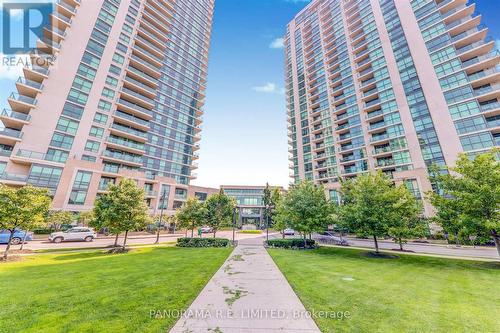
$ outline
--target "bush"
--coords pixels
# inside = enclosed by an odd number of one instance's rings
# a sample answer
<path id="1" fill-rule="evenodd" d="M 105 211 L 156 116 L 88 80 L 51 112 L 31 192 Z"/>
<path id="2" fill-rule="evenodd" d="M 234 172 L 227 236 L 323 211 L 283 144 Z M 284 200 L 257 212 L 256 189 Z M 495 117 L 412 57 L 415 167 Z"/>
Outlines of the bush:
<path id="1" fill-rule="evenodd" d="M 228 247 L 232 244 L 231 243 L 229 239 L 219 238 L 178 238 L 177 241 L 177 246 L 180 247 Z"/>
<path id="2" fill-rule="evenodd" d="M 51 228 L 38 228 L 33 230 L 33 233 L 39 235 L 44 235 L 52 233 L 54 230 Z"/>
<path id="3" fill-rule="evenodd" d="M 296 238 L 292 239 L 275 239 L 269 240 L 266 242 L 268 247 L 279 248 L 304 248 L 304 239 Z M 316 244 L 315 240 L 308 239 L 307 238 L 306 243 L 307 248 L 315 248 Z"/>
<path id="4" fill-rule="evenodd" d="M 260 234 L 263 232 L 260 230 L 241 230 L 239 231 L 238 232 L 238 233 L 247 234 Z"/>

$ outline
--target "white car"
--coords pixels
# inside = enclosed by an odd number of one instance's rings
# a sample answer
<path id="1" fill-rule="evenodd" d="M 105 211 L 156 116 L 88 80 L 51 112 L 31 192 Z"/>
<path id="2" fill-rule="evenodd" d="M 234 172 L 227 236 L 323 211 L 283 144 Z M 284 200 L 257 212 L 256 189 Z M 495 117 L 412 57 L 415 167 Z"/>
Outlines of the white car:
<path id="1" fill-rule="evenodd" d="M 283 231 L 283 235 L 287 236 L 288 235 L 292 236 L 295 235 L 295 231 L 292 229 L 288 228 Z"/>
<path id="2" fill-rule="evenodd" d="M 64 241 L 79 241 L 92 242 L 94 238 L 97 238 L 97 234 L 92 228 L 82 227 L 75 227 L 63 232 L 57 232 L 51 233 L 49 237 L 49 241 L 55 243 L 60 243 Z"/>

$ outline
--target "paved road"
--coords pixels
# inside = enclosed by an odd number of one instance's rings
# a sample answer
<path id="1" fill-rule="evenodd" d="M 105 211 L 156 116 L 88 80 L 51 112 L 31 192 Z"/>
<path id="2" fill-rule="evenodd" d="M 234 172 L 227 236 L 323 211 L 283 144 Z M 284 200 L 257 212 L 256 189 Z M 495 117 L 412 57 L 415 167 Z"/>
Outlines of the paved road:
<path id="1" fill-rule="evenodd" d="M 319 329 L 311 318 L 285 278 L 262 245 L 264 237 L 240 240 L 237 247 L 216 274 L 211 279 L 186 312 L 170 332 L 175 333 L 192 332 L 257 333 L 279 332 L 298 333 L 320 333 Z"/>
<path id="2" fill-rule="evenodd" d="M 99 237 L 92 242 L 65 242 L 57 244 L 49 242 L 47 238 L 35 240 L 28 242 L 24 245 L 24 249 L 35 250 L 40 250 L 68 248 L 81 248 L 106 247 L 114 244 L 114 237 L 106 237 Z M 146 234 L 148 235 L 141 234 L 143 235 L 130 235 L 127 239 L 127 245 L 148 244 L 153 244 L 156 240 L 156 235 Z M 178 234 L 174 235 L 170 234 L 162 234 L 160 238 L 160 242 L 173 242 L 179 237 L 184 237 L 184 234 Z M 260 237 L 260 235 L 250 234 L 242 234 L 236 233 L 236 238 L 237 240 Z M 217 233 L 217 237 L 232 239 L 232 231 L 221 231 Z M 5 250 L 5 244 L 0 244 L 0 251 Z M 11 246 L 11 249 L 19 249 L 21 245 Z M 203 237 L 213 237 L 213 234 L 204 234 Z M 123 244 L 123 237 L 119 237 L 119 244 Z"/>
<path id="3" fill-rule="evenodd" d="M 471 246 L 458 247 L 451 245 L 446 245 L 422 243 L 409 243 L 404 245 L 404 249 L 412 251 L 416 253 L 428 254 L 454 257 L 477 258 L 500 260 L 495 247 L 469 247 Z M 348 238 L 349 245 L 355 247 L 369 248 L 374 249 L 374 244 L 372 239 L 366 239 Z M 398 249 L 400 246 L 392 241 L 379 240 L 379 248 L 386 250 Z M 272 238 L 277 238 L 282 236 L 273 233 Z"/>

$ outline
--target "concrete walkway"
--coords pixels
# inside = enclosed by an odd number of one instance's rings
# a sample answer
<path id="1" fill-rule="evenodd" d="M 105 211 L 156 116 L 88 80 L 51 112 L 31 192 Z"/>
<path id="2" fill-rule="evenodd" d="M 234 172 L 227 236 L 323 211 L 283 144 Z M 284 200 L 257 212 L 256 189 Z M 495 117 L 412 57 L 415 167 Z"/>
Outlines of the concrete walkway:
<path id="1" fill-rule="evenodd" d="M 263 238 L 240 240 L 238 245 L 229 258 L 209 282 L 195 300 L 187 311 L 170 332 L 176 333 L 199 332 L 238 333 L 293 332 L 310 332 L 319 333 L 320 331 L 288 283 L 263 246 Z"/>

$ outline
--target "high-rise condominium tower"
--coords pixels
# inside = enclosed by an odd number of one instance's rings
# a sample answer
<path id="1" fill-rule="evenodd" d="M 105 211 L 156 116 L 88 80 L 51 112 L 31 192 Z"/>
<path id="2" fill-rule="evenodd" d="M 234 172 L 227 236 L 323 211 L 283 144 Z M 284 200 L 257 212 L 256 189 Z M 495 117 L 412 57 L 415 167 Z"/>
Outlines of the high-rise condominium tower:
<path id="1" fill-rule="evenodd" d="M 96 196 L 121 177 L 132 177 L 145 189 L 151 208 L 156 211 L 162 204 L 167 208 L 179 207 L 186 198 L 190 180 L 194 178 L 206 82 L 208 53 L 214 5 L 214 0 L 93 0 L 55 0 L 50 26 L 46 27 L 44 37 L 38 41 L 38 49 L 31 53 L 33 65 L 24 69 L 24 75 L 16 83 L 18 92 L 11 94 L 8 100 L 11 110 L 3 110 L 0 118 L 6 128 L 0 130 L 0 182 L 16 186 L 28 184 L 49 188 L 54 195 L 53 208 L 78 211 L 90 209 Z"/>
<path id="2" fill-rule="evenodd" d="M 464 152 L 473 155 L 500 145 L 500 56 L 496 50 L 494 41 L 488 37 L 488 29 L 480 24 L 481 16 L 475 12 L 475 4 L 460 0 L 314 0 L 289 23 L 285 40 L 286 64 L 286 88 L 288 112 L 291 167 L 295 181 L 309 179 L 326 185 L 332 198 L 336 200 L 339 178 L 353 177 L 369 170 L 381 170 L 389 175 L 397 182 L 404 183 L 418 196 L 429 190 L 428 169 L 432 164 L 453 165 L 459 153 Z"/>

